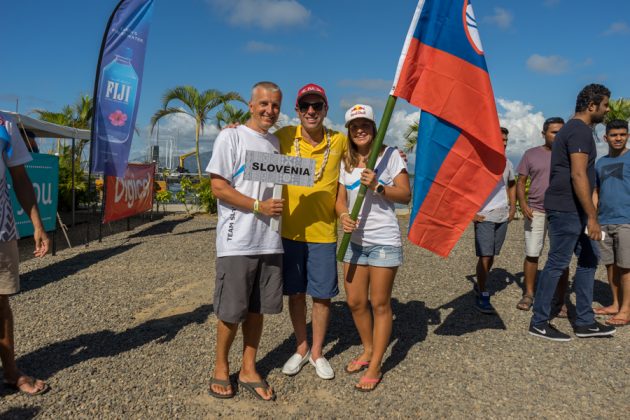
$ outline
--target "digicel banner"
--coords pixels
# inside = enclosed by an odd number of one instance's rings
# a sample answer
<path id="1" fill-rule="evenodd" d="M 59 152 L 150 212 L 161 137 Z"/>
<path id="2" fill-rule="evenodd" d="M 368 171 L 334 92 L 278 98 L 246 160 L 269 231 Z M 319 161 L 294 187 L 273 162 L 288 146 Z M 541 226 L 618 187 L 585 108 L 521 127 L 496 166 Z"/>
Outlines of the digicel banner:
<path id="1" fill-rule="evenodd" d="M 103 223 L 106 223 L 124 218 L 150 210 L 153 203 L 153 188 L 155 168 L 155 164 L 129 164 L 123 178 L 118 178 L 111 176 L 106 177 L 106 186 L 105 211 Z"/>

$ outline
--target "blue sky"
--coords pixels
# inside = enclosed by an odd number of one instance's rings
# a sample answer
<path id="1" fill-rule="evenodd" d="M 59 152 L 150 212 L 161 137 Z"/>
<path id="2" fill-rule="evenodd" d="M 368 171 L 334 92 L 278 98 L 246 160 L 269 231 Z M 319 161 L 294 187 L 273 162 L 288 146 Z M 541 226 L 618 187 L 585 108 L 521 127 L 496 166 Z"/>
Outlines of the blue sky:
<path id="1" fill-rule="evenodd" d="M 402 45 L 416 4 L 415 0 L 370 1 L 284 0 L 155 0 L 154 16 L 149 38 L 137 124 L 142 133 L 133 140 L 133 155 L 142 154 L 155 140 L 146 130 L 151 115 L 160 107 L 160 99 L 165 89 L 187 83 L 201 89 L 214 88 L 224 91 L 236 91 L 247 97 L 252 84 L 260 80 L 275 80 L 284 90 L 283 121 L 295 119 L 293 108 L 296 89 L 310 81 L 325 86 L 330 100 L 329 125 L 341 129 L 345 110 L 357 101 L 373 105 L 379 116 L 389 91 Z M 507 155 L 516 163 L 522 152 L 540 142 L 540 124 L 548 116 L 570 117 L 576 94 L 586 83 L 597 82 L 607 85 L 616 97 L 630 97 L 630 58 L 628 54 L 630 39 L 630 1 L 610 0 L 597 4 L 587 0 L 472 0 L 502 122 L 512 133 Z M 57 111 L 64 105 L 75 102 L 82 93 L 92 94 L 96 62 L 104 27 L 117 0 L 23 0 L 19 2 L 3 2 L 0 40 L 3 45 L 3 63 L 0 67 L 0 109 L 14 110 L 19 97 L 19 111 L 26 114 L 37 107 Z M 161 143 L 178 137 L 176 155 L 192 150 L 192 124 L 181 117 L 161 124 Z M 388 134 L 387 143 L 402 144 L 401 136 L 407 125 L 417 117 L 417 110 L 400 100 L 397 105 Z M 203 148 L 208 150 L 218 130 L 210 126 L 204 135 Z"/>

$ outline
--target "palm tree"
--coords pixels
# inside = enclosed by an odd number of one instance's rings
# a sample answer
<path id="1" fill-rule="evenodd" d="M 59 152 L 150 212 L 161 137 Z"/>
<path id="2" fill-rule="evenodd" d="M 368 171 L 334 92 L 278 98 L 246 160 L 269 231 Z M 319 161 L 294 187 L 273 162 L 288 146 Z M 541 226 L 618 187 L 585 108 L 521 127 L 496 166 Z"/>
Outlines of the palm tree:
<path id="1" fill-rule="evenodd" d="M 610 100 L 609 105 L 609 111 L 605 118 L 604 124 L 616 119 L 624 120 L 626 121 L 630 120 L 630 100 L 623 98 L 616 99 Z"/>
<path id="2" fill-rule="evenodd" d="M 162 109 L 158 110 L 151 118 L 151 133 L 160 119 L 169 115 L 180 114 L 184 114 L 193 118 L 195 122 L 195 136 L 196 146 L 195 150 L 197 163 L 198 174 L 200 181 L 202 178 L 201 165 L 199 153 L 199 138 L 201 133 L 205 127 L 206 123 L 210 118 L 209 113 L 218 106 L 223 105 L 231 101 L 239 101 L 245 103 L 243 99 L 238 93 L 234 92 L 223 93 L 217 90 L 211 89 L 201 92 L 192 86 L 179 86 L 167 90 L 164 94 L 162 100 Z M 175 107 L 170 104 L 174 102 L 180 102 L 183 107 Z"/>
<path id="3" fill-rule="evenodd" d="M 405 141 L 405 145 L 403 146 L 405 153 L 411 153 L 414 149 L 417 143 L 419 124 L 419 122 L 412 122 L 407 129 L 404 135 Z"/>
<path id="4" fill-rule="evenodd" d="M 88 95 L 82 95 L 76 103 L 72 105 L 67 105 L 62 108 L 61 112 L 53 112 L 39 109 L 33 110 L 41 120 L 61 125 L 79 129 L 90 129 L 93 112 L 93 103 L 92 98 Z M 84 148 L 89 140 L 80 140 L 76 148 L 76 156 L 81 157 Z M 58 140 L 57 148 L 60 153 L 60 145 Z"/>
<path id="5" fill-rule="evenodd" d="M 222 109 L 216 113 L 215 118 L 219 129 L 223 128 L 222 122 L 224 126 L 235 123 L 244 124 L 250 117 L 250 112 L 235 108 L 235 107 L 228 103 L 225 103 Z"/>
<path id="6" fill-rule="evenodd" d="M 79 140 L 73 155 L 70 147 L 61 145 L 61 141 L 57 140 L 57 152 L 59 156 L 59 186 L 60 208 L 72 209 L 72 203 L 73 187 L 77 194 L 77 203 L 82 201 L 89 200 L 88 195 L 88 185 L 81 171 L 74 171 L 74 180 L 72 177 L 72 164 L 80 168 L 82 159 L 83 149 L 89 140 Z M 65 126 L 81 129 L 90 129 L 93 112 L 93 103 L 92 98 L 88 95 L 83 95 L 74 104 L 64 106 L 60 112 L 54 112 L 46 110 L 38 109 L 34 111 L 41 120 Z"/>

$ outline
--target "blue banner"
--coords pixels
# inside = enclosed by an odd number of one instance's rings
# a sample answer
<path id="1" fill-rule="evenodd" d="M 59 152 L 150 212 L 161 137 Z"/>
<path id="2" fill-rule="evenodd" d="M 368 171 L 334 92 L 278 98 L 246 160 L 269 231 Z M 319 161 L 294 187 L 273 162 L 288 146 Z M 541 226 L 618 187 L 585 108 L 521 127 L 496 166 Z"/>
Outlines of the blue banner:
<path id="1" fill-rule="evenodd" d="M 98 65 L 94 90 L 94 116 L 92 124 L 92 140 L 91 163 L 93 172 L 112 176 L 121 177 L 125 175 L 132 140 L 139 101 L 146 48 L 153 7 L 153 0 L 121 0 L 111 16 L 106 29 Z"/>
<path id="2" fill-rule="evenodd" d="M 33 160 L 24 165 L 33 186 L 41 219 L 46 232 L 56 230 L 56 219 L 58 198 L 59 160 L 57 156 L 45 154 L 31 153 Z M 12 184 L 12 180 L 7 171 L 7 177 L 9 192 L 17 229 L 20 237 L 32 236 L 34 231 L 33 226 L 28 216 L 23 210 L 17 199 Z"/>

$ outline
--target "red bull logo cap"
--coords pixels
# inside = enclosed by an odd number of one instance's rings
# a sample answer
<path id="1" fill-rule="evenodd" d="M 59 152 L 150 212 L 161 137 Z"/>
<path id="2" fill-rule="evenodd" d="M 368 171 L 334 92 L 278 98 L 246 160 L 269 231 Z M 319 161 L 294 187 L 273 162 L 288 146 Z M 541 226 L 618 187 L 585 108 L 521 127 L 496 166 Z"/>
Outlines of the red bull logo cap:
<path id="1" fill-rule="evenodd" d="M 298 92 L 296 100 L 296 106 L 298 106 L 298 103 L 301 98 L 307 95 L 317 95 L 321 97 L 324 101 L 326 105 L 328 105 L 327 98 L 326 94 L 324 90 L 321 86 L 311 83 L 302 87 Z"/>
<path id="2" fill-rule="evenodd" d="M 345 115 L 345 126 L 348 127 L 349 123 L 353 120 L 361 118 L 370 120 L 376 124 L 372 107 L 368 105 L 356 104 L 347 111 Z"/>

